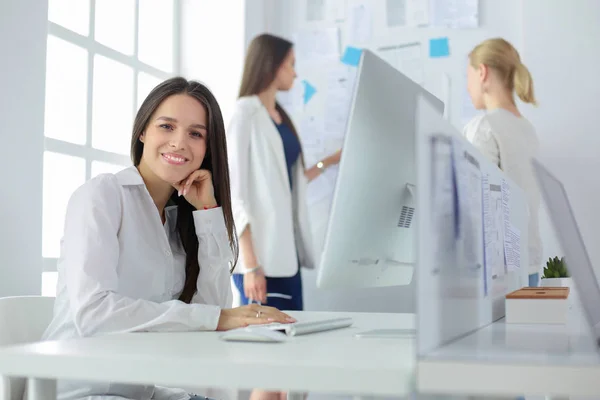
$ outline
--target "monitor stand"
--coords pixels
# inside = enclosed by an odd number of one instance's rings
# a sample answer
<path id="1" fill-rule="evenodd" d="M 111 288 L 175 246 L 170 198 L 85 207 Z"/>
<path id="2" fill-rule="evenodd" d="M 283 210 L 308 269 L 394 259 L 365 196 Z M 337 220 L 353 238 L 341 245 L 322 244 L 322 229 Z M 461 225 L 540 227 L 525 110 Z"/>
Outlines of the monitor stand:
<path id="1" fill-rule="evenodd" d="M 407 328 L 405 329 L 377 329 L 358 333 L 354 336 L 358 338 L 416 338 L 416 328 Z M 407 183 L 406 188 L 415 201 L 416 192 L 416 186 L 411 183 Z M 395 260 L 386 260 L 386 262 L 393 264 L 397 266 L 404 265 L 410 265 L 414 266 L 413 262 L 408 263 L 404 262 L 400 262 Z"/>
<path id="2" fill-rule="evenodd" d="M 407 328 L 405 329 L 378 329 L 357 333 L 355 336 L 358 338 L 412 338 L 416 337 L 416 328 Z"/>

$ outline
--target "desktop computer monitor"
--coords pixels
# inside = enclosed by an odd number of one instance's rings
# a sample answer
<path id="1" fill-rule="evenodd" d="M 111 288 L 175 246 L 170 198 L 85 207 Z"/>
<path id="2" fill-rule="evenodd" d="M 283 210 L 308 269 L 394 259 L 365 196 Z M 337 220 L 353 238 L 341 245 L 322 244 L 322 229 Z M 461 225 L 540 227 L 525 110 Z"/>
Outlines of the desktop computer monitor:
<path id="1" fill-rule="evenodd" d="M 358 69 L 346 130 L 338 176 L 336 182 L 324 246 L 318 271 L 317 286 L 321 288 L 352 288 L 408 285 L 412 279 L 416 255 L 415 240 L 416 171 L 415 146 L 417 104 L 419 96 L 423 96 L 443 115 L 444 103 L 369 50 L 363 50 Z"/>

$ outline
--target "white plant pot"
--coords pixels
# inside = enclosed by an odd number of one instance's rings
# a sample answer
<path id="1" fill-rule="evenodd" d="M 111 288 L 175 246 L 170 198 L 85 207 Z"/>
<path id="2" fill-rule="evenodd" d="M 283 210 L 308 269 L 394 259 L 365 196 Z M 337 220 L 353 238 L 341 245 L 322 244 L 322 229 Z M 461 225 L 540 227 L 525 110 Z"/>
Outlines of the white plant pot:
<path id="1" fill-rule="evenodd" d="M 569 287 L 570 289 L 569 295 L 569 299 L 574 299 L 576 296 L 576 288 L 574 283 L 571 277 L 565 278 L 542 278 L 540 281 L 540 286 L 545 287 Z"/>
<path id="2" fill-rule="evenodd" d="M 572 289 L 573 289 L 573 282 L 571 277 L 566 277 L 568 278 L 542 278 L 540 282 L 540 286 L 547 287 L 568 287 Z"/>

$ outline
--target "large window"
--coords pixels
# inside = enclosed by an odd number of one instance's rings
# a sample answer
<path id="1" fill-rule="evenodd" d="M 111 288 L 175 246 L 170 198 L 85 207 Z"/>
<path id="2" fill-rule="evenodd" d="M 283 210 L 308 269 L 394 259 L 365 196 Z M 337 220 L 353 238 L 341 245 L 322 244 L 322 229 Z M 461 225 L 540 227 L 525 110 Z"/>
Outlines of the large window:
<path id="1" fill-rule="evenodd" d="M 42 282 L 42 295 L 55 295 L 56 269 L 67 203 L 73 191 L 87 180 L 101 173 L 117 171 L 131 164 L 129 156 L 130 140 L 134 115 L 144 98 L 156 84 L 178 72 L 178 28 L 179 8 L 176 0 L 49 0 L 45 103 L 45 148 L 43 164 L 43 215 L 42 252 L 44 259 L 44 272 Z"/>

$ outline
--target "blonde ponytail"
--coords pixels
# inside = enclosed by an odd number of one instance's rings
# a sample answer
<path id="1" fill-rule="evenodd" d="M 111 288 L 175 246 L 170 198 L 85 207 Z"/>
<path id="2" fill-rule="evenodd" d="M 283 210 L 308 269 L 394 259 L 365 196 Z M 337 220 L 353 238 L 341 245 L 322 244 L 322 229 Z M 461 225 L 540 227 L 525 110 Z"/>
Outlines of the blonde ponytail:
<path id="1" fill-rule="evenodd" d="M 518 63 L 515 67 L 514 76 L 514 88 L 516 93 L 523 102 L 528 103 L 535 105 L 537 104 L 534 93 L 532 76 L 526 66 L 522 63 Z"/>
<path id="2" fill-rule="evenodd" d="M 482 64 L 494 70 L 497 75 L 511 93 L 515 91 L 521 100 L 531 104 L 536 105 L 536 100 L 534 95 L 533 80 L 529 71 L 521 61 L 519 54 L 512 44 L 501 38 L 493 38 L 484 41 L 475 47 L 469 55 L 470 62 L 473 67 L 477 68 Z"/>

